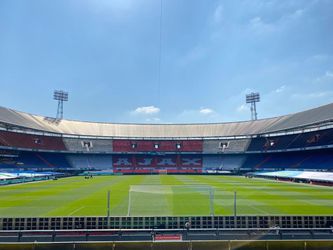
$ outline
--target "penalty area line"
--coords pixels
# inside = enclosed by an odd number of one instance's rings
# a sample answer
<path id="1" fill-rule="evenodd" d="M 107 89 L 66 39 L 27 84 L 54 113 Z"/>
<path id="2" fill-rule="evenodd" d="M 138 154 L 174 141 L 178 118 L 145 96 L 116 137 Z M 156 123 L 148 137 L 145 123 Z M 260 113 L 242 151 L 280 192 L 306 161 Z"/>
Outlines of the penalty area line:
<path id="1" fill-rule="evenodd" d="M 68 215 L 70 216 L 74 214 L 80 210 L 84 208 L 84 206 L 82 206 L 76 209 L 72 212 Z"/>

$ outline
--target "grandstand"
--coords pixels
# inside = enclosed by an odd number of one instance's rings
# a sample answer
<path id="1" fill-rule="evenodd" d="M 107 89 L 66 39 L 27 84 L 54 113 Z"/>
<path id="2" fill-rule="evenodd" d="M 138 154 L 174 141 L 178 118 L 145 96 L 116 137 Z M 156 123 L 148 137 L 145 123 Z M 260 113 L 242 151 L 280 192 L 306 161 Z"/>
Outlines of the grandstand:
<path id="1" fill-rule="evenodd" d="M 109 169 L 116 173 L 131 174 L 141 174 L 166 172 L 171 173 L 190 173 L 194 174 L 209 173 L 218 173 L 222 171 L 229 171 L 236 172 L 257 169 L 281 170 L 286 169 L 331 170 L 333 165 L 332 147 L 333 143 L 333 103 L 298 113 L 260 120 L 239 122 L 208 124 L 124 124 L 85 122 L 68 120 L 53 120 L 46 117 L 21 112 L 2 107 L 0 109 L 0 147 L 2 151 L 0 164 L 1 168 L 30 169 Z"/>
<path id="2" fill-rule="evenodd" d="M 298 113 L 277 117 L 251 121 L 209 124 L 123 124 L 57 120 L 0 107 L 0 185 L 7 185 L 1 190 L 7 200 L 0 205 L 0 241 L 99 241 L 140 241 L 149 239 L 208 240 L 245 240 L 332 239 L 333 227 L 331 191 L 333 163 L 333 103 Z M 181 187 L 196 187 L 200 184 L 204 188 L 194 192 L 176 192 Z M 129 189 L 147 184 L 148 190 L 140 188 L 130 200 Z M 7 186 L 28 181 L 47 181 L 14 186 Z M 78 175 L 53 182 L 46 180 Z M 148 202 L 158 202 L 146 210 Z M 240 190 L 240 201 L 236 197 L 236 190 Z M 307 183 L 305 187 L 291 182 Z M 111 193 L 111 200 L 106 201 L 106 195 Z M 164 190 L 157 195 L 152 190 Z M 134 214 L 130 214 L 130 203 Z M 316 184 L 324 186 L 313 186 L 307 184 Z M 266 242 L 266 247 L 274 243 Z M 114 175 L 133 175 L 119 177 Z"/>

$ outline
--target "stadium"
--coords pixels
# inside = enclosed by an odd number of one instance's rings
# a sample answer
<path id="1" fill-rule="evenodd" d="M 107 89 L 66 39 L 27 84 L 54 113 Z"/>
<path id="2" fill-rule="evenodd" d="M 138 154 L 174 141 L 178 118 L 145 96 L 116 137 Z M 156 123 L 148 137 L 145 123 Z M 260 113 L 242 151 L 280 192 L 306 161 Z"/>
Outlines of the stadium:
<path id="1" fill-rule="evenodd" d="M 0 107 L 0 243 L 1 249 L 14 242 L 19 242 L 16 246 L 38 249 L 51 248 L 55 246 L 71 249 L 91 249 L 96 246 L 107 249 L 164 249 L 168 246 L 174 249 L 277 249 L 282 247 L 299 249 L 333 249 L 333 203 L 333 103 L 298 113 L 265 119 L 239 122 L 204 124 L 124 124 L 89 122 L 51 118 Z"/>

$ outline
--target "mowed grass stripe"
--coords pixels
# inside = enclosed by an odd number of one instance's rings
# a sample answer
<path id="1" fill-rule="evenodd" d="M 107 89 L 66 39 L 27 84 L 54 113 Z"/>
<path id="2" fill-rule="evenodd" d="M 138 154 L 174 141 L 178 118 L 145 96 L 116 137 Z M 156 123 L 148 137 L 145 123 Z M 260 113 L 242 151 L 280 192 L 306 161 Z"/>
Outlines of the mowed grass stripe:
<path id="1" fill-rule="evenodd" d="M 118 183 L 111 188 L 111 211 L 110 211 L 112 216 L 123 216 L 127 215 L 128 211 L 128 201 L 129 189 L 131 185 L 142 184 L 140 183 L 145 183 L 145 176 L 117 176 L 123 178 L 122 180 L 123 181 Z"/>
<path id="2" fill-rule="evenodd" d="M 173 176 L 172 184 L 176 186 L 173 188 L 174 194 L 172 197 L 173 209 L 173 213 L 179 215 L 205 215 L 210 214 L 210 209 L 209 190 L 207 190 L 208 185 L 201 185 L 203 184 L 193 182 L 188 176 L 182 175 L 177 176 Z M 182 193 L 182 191 L 177 190 L 177 185 L 185 186 L 185 193 Z M 165 179 L 168 180 L 168 176 L 164 176 Z"/>
<path id="3" fill-rule="evenodd" d="M 92 182 L 90 182 L 82 177 L 73 177 L 69 178 L 60 179 L 57 181 L 50 181 L 42 183 L 35 183 L 12 186 L 0 187 L 0 213 L 1 217 L 14 215 L 15 216 L 36 216 L 37 213 L 40 216 L 46 216 L 52 210 L 65 206 L 72 201 L 77 200 L 86 195 L 87 191 L 96 189 L 103 180 L 101 179 L 97 179 Z M 8 196 L 2 196 L 6 191 L 17 188 L 21 192 L 14 192 L 10 198 L 10 202 L 8 202 Z M 57 182 L 56 185 L 53 183 Z"/>
<path id="4" fill-rule="evenodd" d="M 215 213 L 220 215 L 220 213 L 229 215 L 233 214 L 233 192 L 237 190 L 237 210 L 238 214 L 250 215 L 255 214 L 307 214 L 311 214 L 313 210 L 313 206 L 307 206 L 306 201 L 310 200 L 313 193 L 322 198 L 321 203 L 326 205 L 322 206 L 316 204 L 312 204 L 317 207 L 316 211 L 321 214 L 331 214 L 333 210 L 332 207 L 332 189 L 327 187 L 323 193 L 323 187 L 299 185 L 299 186 L 287 183 L 276 182 L 272 183 L 263 179 L 247 179 L 243 177 L 225 176 L 217 177 L 219 176 L 189 176 L 198 183 L 204 183 L 209 184 L 216 188 L 218 193 L 219 189 L 226 190 L 222 195 L 216 195 L 215 200 Z M 254 185 L 258 185 L 258 183 L 262 184 L 254 189 Z M 222 182 L 224 186 L 220 186 Z M 288 192 L 288 188 L 292 190 Z M 308 195 L 309 191 L 313 191 Z M 253 189 L 257 190 L 254 193 Z M 282 192 L 278 190 L 283 190 Z M 314 197 L 319 198 L 314 195 Z"/>
<path id="5" fill-rule="evenodd" d="M 237 211 L 239 215 L 260 215 L 264 214 L 281 215 L 333 215 L 333 189 L 329 187 L 321 187 L 302 184 L 287 183 L 261 179 L 247 179 L 243 177 L 229 176 L 159 175 L 147 175 L 145 176 L 103 176 L 87 180 L 82 177 L 72 177 L 59 180 L 0 187 L 0 217 L 55 216 L 106 216 L 107 191 L 111 190 L 111 215 L 126 215 L 128 207 L 128 192 L 131 185 L 170 185 L 171 192 L 158 195 L 152 195 L 148 192 L 144 195 L 138 196 L 138 200 L 132 209 L 136 215 L 209 215 L 209 197 L 201 191 L 178 195 L 176 185 L 210 186 L 215 188 L 214 210 L 216 215 L 233 215 L 233 192 L 237 190 Z"/>
<path id="6" fill-rule="evenodd" d="M 172 210 L 170 206 L 169 198 L 168 198 L 170 190 L 166 187 L 164 188 L 166 192 L 156 193 L 154 187 L 162 185 L 160 176 L 156 175 L 147 175 L 144 179 L 140 184 L 143 185 L 147 185 L 152 190 L 146 190 L 146 187 L 144 192 L 139 192 L 141 191 L 131 193 L 131 204 L 130 215 L 134 216 L 138 216 L 145 215 L 143 216 L 158 215 L 172 215 Z"/>
<path id="7" fill-rule="evenodd" d="M 127 191 L 128 183 L 135 182 L 137 178 L 141 178 L 138 176 L 132 176 L 132 178 L 123 178 L 122 176 L 118 178 L 114 176 L 108 177 L 103 176 L 97 178 L 100 180 L 96 184 L 95 178 L 91 179 L 83 180 L 85 182 L 90 182 L 93 184 L 93 188 L 90 187 L 89 189 L 85 188 L 76 197 L 76 199 L 68 200 L 64 206 L 58 207 L 46 214 L 48 216 L 55 216 L 59 214 L 85 215 L 95 216 L 96 215 L 106 215 L 107 211 L 107 194 L 108 190 L 110 190 L 113 200 L 109 203 L 113 206 L 119 205 L 119 199 L 116 197 L 121 197 L 120 201 L 125 198 L 124 195 Z M 82 209 L 77 210 L 78 206 Z"/>

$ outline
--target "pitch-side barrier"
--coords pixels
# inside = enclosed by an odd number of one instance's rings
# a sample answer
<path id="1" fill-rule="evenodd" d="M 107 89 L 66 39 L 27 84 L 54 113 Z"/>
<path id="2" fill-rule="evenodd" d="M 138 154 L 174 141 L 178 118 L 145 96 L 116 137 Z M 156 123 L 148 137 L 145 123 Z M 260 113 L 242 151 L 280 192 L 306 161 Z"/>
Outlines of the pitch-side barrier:
<path id="1" fill-rule="evenodd" d="M 241 229 L 258 228 L 265 229 L 277 227 L 278 228 L 328 228 L 333 227 L 333 216 L 159 216 L 150 217 L 120 216 L 119 217 L 111 216 L 109 217 L 44 217 L 22 218 L 0 218 L 0 230 L 4 230 L 8 231 L 15 230 L 67 230 L 90 229 L 94 229 L 98 230 L 103 229 L 182 229 L 186 228 L 197 229 L 209 229 L 213 228 L 224 229 Z"/>

